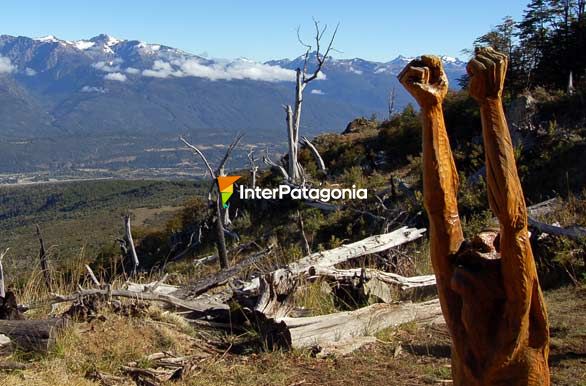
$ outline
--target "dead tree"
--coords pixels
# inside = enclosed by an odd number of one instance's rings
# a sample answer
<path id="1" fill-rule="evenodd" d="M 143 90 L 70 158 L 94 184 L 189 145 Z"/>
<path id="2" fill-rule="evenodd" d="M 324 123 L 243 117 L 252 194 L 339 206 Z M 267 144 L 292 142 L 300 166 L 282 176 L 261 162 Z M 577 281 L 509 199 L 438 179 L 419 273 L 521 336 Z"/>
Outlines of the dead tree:
<path id="1" fill-rule="evenodd" d="M 3 267 L 2 263 L 3 259 L 9 250 L 9 248 L 7 248 L 4 252 L 0 253 L 0 297 L 3 298 L 5 297 L 5 281 L 4 276 Z"/>
<path id="2" fill-rule="evenodd" d="M 46 286 L 49 292 L 52 292 L 51 280 L 51 276 L 48 265 L 48 258 L 41 232 L 39 225 L 37 223 L 36 227 L 36 231 L 39 241 L 40 245 L 39 254 L 41 269 L 42 270 Z"/>
<path id="3" fill-rule="evenodd" d="M 252 179 L 251 183 L 253 190 L 256 186 L 256 176 L 259 168 L 257 164 L 256 163 L 256 159 L 254 155 L 254 150 L 251 148 L 247 155 L 250 164 L 250 168 L 251 178 Z"/>
<path id="4" fill-rule="evenodd" d="M 216 170 L 213 169 L 204 154 L 195 146 L 191 144 L 181 136 L 180 139 L 192 152 L 200 157 L 204 163 L 212 181 L 210 191 L 208 196 L 210 201 L 215 201 L 216 217 L 215 226 L 216 224 L 216 235 L 217 239 L 216 243 L 219 256 L 220 268 L 225 269 L 229 267 L 225 237 L 226 225 L 226 212 L 223 212 L 220 193 L 217 181 L 217 176 L 221 176 L 225 175 L 225 165 L 231 154 L 244 135 L 239 134 L 229 146 L 224 156 L 220 162 Z M 214 191 L 216 194 L 214 200 L 212 197 Z"/>
<path id="5" fill-rule="evenodd" d="M 285 105 L 286 121 L 288 133 L 288 145 L 289 149 L 288 158 L 288 175 L 291 182 L 298 182 L 301 178 L 302 174 L 301 167 L 298 162 L 299 134 L 302 104 L 303 104 L 303 93 L 307 85 L 318 77 L 326 62 L 338 29 L 338 25 L 333 33 L 326 49 L 322 54 L 321 49 L 321 42 L 327 29 L 327 25 L 320 29 L 319 22 L 314 19 L 315 33 L 315 55 L 316 65 L 312 72 L 309 69 L 310 54 L 314 48 L 312 45 L 304 43 L 299 34 L 299 28 L 297 32 L 298 40 L 306 49 L 304 57 L 303 67 L 296 69 L 295 103 L 293 107 L 290 105 Z"/>
<path id="6" fill-rule="evenodd" d="M 311 251 L 305 232 L 303 219 L 300 211 L 298 209 L 297 213 L 297 217 L 300 235 L 301 237 L 302 244 L 301 244 L 304 255 L 308 255 L 312 252 Z"/>
<path id="7" fill-rule="evenodd" d="M 288 181 L 290 180 L 289 175 L 286 170 L 282 165 L 278 164 L 271 159 L 269 155 L 268 149 L 266 149 L 266 153 L 263 157 L 263 162 L 267 165 L 277 169 L 280 173 L 282 176 L 284 181 Z"/>
<path id="8" fill-rule="evenodd" d="M 322 173 L 326 174 L 327 172 L 326 168 L 325 163 L 319 152 L 316 147 L 312 144 L 308 138 L 304 136 L 302 136 L 302 144 L 303 144 L 308 147 L 310 151 L 314 157 L 318 166 L 318 168 Z"/>
<path id="9" fill-rule="evenodd" d="M 393 86 L 389 95 L 388 108 L 388 119 L 390 120 L 393 116 L 395 114 L 395 110 L 396 94 L 395 86 Z"/>
<path id="10" fill-rule="evenodd" d="M 136 251 L 131 231 L 130 216 L 125 214 L 124 219 L 125 237 L 126 245 L 129 249 L 133 264 L 132 275 L 136 274 L 136 272 L 139 266 L 139 260 Z"/>
<path id="11" fill-rule="evenodd" d="M 569 73 L 567 91 L 568 95 L 573 95 L 575 91 L 573 79 L 573 73 L 571 72 Z"/>

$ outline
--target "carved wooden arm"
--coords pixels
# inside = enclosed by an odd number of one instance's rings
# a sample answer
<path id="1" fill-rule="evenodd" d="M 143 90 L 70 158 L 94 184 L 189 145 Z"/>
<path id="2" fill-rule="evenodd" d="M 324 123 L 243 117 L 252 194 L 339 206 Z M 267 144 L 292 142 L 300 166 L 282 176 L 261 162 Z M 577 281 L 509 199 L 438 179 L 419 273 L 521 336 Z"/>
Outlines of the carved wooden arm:
<path id="1" fill-rule="evenodd" d="M 535 264 L 530 245 L 527 224 L 527 211 L 524 197 L 517 171 L 513 147 L 502 104 L 502 92 L 507 66 L 507 57 L 487 47 L 477 51 L 475 57 L 468 65 L 468 72 L 470 76 L 470 95 L 478 101 L 480 105 L 487 174 L 488 195 L 490 207 L 500 222 L 500 240 L 501 268 L 506 298 L 505 313 L 504 317 L 509 321 L 509 328 L 504 330 L 513 336 L 519 333 L 529 321 L 526 317 L 532 301 L 542 301 L 541 294 L 535 294 L 539 289 Z M 538 324 L 547 324 L 544 312 L 537 312 L 533 317 L 539 318 Z"/>
<path id="2" fill-rule="evenodd" d="M 454 270 L 448 257 L 457 251 L 463 239 L 462 230 L 457 207 L 458 176 L 452 154 L 443 116 L 442 102 L 447 92 L 448 84 L 439 56 L 423 56 L 420 60 L 416 60 L 407 65 L 399 76 L 399 80 L 417 101 L 422 110 L 423 124 L 424 202 L 430 220 L 431 260 L 436 275 L 439 294 L 447 321 L 451 326 L 458 308 L 454 302 L 456 298 L 450 288 L 450 281 Z"/>

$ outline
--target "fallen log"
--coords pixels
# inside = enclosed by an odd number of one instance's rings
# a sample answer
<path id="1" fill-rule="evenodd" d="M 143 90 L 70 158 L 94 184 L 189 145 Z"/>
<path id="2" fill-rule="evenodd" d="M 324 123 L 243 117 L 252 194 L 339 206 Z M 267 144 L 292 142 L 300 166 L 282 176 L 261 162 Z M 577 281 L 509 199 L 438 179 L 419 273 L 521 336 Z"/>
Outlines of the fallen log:
<path id="1" fill-rule="evenodd" d="M 443 319 L 439 302 L 436 298 L 430 301 L 419 303 L 383 304 L 376 304 L 353 311 L 333 313 L 333 314 L 310 317 L 293 318 L 287 317 L 274 319 L 278 323 L 283 323 L 290 334 L 292 348 L 318 347 L 324 349 L 335 346 L 338 350 L 342 349 L 340 342 L 344 345 L 352 345 L 352 349 L 357 349 L 356 340 L 366 343 L 371 340 L 364 340 L 364 336 L 370 336 L 386 328 L 398 326 L 402 324 L 411 322 L 426 323 L 441 323 Z"/>
<path id="2" fill-rule="evenodd" d="M 550 199 L 527 207 L 528 215 L 532 217 L 536 217 L 548 214 L 559 208 L 561 203 L 559 198 L 555 197 L 555 198 Z"/>
<path id="3" fill-rule="evenodd" d="M 0 364 L 0 370 L 23 370 L 28 368 L 30 366 L 27 364 L 14 361 L 1 361 Z"/>
<path id="4" fill-rule="evenodd" d="M 247 294 L 241 288 L 240 295 L 259 294 L 256 305 L 253 307 L 256 311 L 264 313 L 267 317 L 284 317 L 292 308 L 290 296 L 294 292 L 302 278 L 315 276 L 319 269 L 332 269 L 335 265 L 366 255 L 381 252 L 421 237 L 426 230 L 403 227 L 392 232 L 374 236 L 330 250 L 314 253 L 290 264 L 286 267 L 272 272 L 254 283 L 247 283 Z"/>
<path id="5" fill-rule="evenodd" d="M 320 277 L 324 277 L 338 282 L 338 286 L 349 285 L 352 287 L 361 287 L 363 296 L 373 296 L 386 303 L 394 302 L 400 300 L 409 300 L 414 301 L 437 294 L 436 289 L 436 282 L 435 275 L 426 275 L 411 277 L 406 277 L 393 273 L 368 268 L 340 269 L 319 267 L 316 271 L 315 278 Z"/>
<path id="6" fill-rule="evenodd" d="M 376 278 L 386 283 L 397 286 L 402 290 L 423 287 L 434 287 L 436 283 L 435 275 L 426 275 L 411 277 L 406 277 L 393 273 L 366 268 L 342 269 L 319 267 L 316 270 L 316 276 L 323 276 L 330 277 L 336 280 L 350 279 L 357 277 L 361 277 L 368 280 Z"/>
<path id="7" fill-rule="evenodd" d="M 586 228 L 580 227 L 576 227 L 564 228 L 540 222 L 531 217 L 528 217 L 528 222 L 529 226 L 534 228 L 543 233 L 546 233 L 551 235 L 564 236 L 576 240 L 586 238 Z"/>
<path id="8" fill-rule="evenodd" d="M 180 287 L 172 285 L 165 284 L 156 282 L 145 284 L 140 284 L 131 282 L 127 282 L 125 287 L 128 291 L 141 293 L 142 292 L 151 292 L 159 294 L 167 295 L 171 295 L 180 289 Z"/>
<path id="9" fill-rule="evenodd" d="M 229 255 L 234 256 L 243 252 L 244 251 L 249 250 L 253 248 L 260 249 L 259 245 L 253 241 L 247 243 L 241 244 L 236 247 L 231 249 L 228 251 Z M 194 267 L 196 267 L 214 262 L 218 260 L 220 256 L 216 255 L 211 255 L 200 258 L 193 260 Z"/>
<path id="10" fill-rule="evenodd" d="M 304 273 L 311 276 L 318 267 L 332 267 L 338 264 L 366 255 L 381 252 L 389 249 L 420 238 L 427 229 L 421 229 L 402 227 L 392 232 L 384 234 L 372 236 L 359 241 L 326 251 L 314 253 L 299 260 L 289 265 L 286 269 L 295 275 Z"/>
<path id="11" fill-rule="evenodd" d="M 213 288 L 227 283 L 232 278 L 254 265 L 266 256 L 272 252 L 272 245 L 267 248 L 250 256 L 238 264 L 230 268 L 221 271 L 209 278 L 203 280 L 193 285 L 182 288 L 176 292 L 177 296 L 184 298 L 187 297 L 192 298 L 202 294 Z"/>
<path id="12" fill-rule="evenodd" d="M 57 335 L 67 324 L 66 319 L 60 318 L 54 318 L 43 320 L 0 320 L 0 334 L 3 334 L 10 338 L 14 345 L 18 348 L 25 351 L 29 351 L 46 352 L 53 347 Z"/>
<path id="13" fill-rule="evenodd" d="M 75 293 L 68 295 L 63 295 L 55 294 L 52 298 L 26 305 L 19 306 L 20 309 L 28 309 L 40 307 L 51 304 L 55 304 L 74 301 L 81 297 L 96 295 L 101 295 L 109 297 L 117 297 L 128 298 L 141 301 L 156 301 L 165 303 L 181 309 L 205 313 L 205 312 L 224 311 L 230 308 L 225 304 L 216 302 L 209 299 L 196 299 L 190 300 L 184 299 L 168 294 L 153 292 L 139 292 L 128 290 L 120 290 L 108 289 L 95 289 L 81 290 Z"/>

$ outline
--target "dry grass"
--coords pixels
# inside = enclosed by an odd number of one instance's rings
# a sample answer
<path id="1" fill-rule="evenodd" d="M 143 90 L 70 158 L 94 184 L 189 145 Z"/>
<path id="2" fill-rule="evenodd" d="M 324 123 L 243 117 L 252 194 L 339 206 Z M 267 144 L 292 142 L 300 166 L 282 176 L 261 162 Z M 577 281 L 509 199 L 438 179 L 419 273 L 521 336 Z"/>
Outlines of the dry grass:
<path id="1" fill-rule="evenodd" d="M 154 309 L 149 316 L 141 318 L 132 318 L 116 315 L 108 312 L 104 313 L 105 321 L 94 320 L 90 323 L 86 322 L 72 324 L 57 340 L 57 344 L 50 353 L 42 357 L 31 357 L 22 353 L 15 353 L 7 360 L 27 360 L 32 366 L 28 369 L 8 374 L 0 374 L 0 385 L 95 385 L 95 383 L 86 379 L 86 374 L 95 370 L 110 374 L 121 375 L 120 368 L 132 361 L 138 361 L 141 366 L 149 367 L 142 359 L 155 352 L 166 351 L 183 355 L 187 355 L 193 351 L 191 344 L 193 338 L 184 332 L 190 327 L 176 322 L 171 317 L 166 318 L 160 310 Z"/>
<path id="2" fill-rule="evenodd" d="M 142 207 L 129 210 L 133 216 L 133 225 L 140 227 L 146 226 L 150 226 L 154 228 L 156 224 L 157 225 L 165 224 L 168 219 L 174 214 L 178 212 L 185 207 L 182 206 L 163 206 L 156 208 Z"/>
<path id="3" fill-rule="evenodd" d="M 288 385 L 338 385 L 342 383 L 349 385 L 432 385 L 450 379 L 449 354 L 449 337 L 444 327 L 421 327 L 411 322 L 396 329 L 386 330 L 378 334 L 379 343 L 364 348 L 348 357 L 317 359 L 305 351 L 282 352 L 278 351 L 238 355 L 227 352 L 196 363 L 196 367 L 188 378 L 168 385 Z M 214 336 L 195 330 L 179 318 L 156 308 L 140 318 L 128 318 L 105 312 L 106 320 L 74 324 L 59 338 L 57 346 L 50 354 L 40 357 L 27 357 L 22 354 L 14 354 L 10 359 L 31 361 L 28 370 L 0 374 L 0 385 L 95 385 L 99 384 L 85 378 L 86 373 L 95 370 L 121 376 L 120 366 L 136 360 L 142 368 L 149 366 L 146 356 L 155 352 L 170 351 L 178 355 L 192 355 L 200 352 L 197 343 L 203 338 L 220 340 L 218 336 Z M 552 327 L 551 362 L 553 385 L 584 386 L 586 382 L 586 314 L 580 311 L 586 309 L 586 288 L 567 287 L 546 293 Z M 310 291 L 318 291 L 317 286 Z"/>

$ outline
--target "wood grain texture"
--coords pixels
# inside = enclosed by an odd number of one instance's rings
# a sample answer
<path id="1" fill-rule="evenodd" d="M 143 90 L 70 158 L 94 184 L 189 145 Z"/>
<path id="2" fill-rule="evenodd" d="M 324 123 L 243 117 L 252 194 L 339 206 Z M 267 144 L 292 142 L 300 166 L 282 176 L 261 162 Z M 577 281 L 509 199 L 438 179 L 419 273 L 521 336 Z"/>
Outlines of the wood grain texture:
<path id="1" fill-rule="evenodd" d="M 440 301 L 452 340 L 452 375 L 455 386 L 522 385 L 549 385 L 548 353 L 549 339 L 547 315 L 538 280 L 527 228 L 527 210 L 517 171 L 512 143 L 505 117 L 501 98 L 507 63 L 505 56 L 490 49 L 480 49 L 468 65 L 470 95 L 480 104 L 486 162 L 489 204 L 500 224 L 500 232 L 485 232 L 470 241 L 464 240 L 457 207 L 458 178 L 443 118 L 442 103 L 447 91 L 447 81 L 440 59 L 434 56 L 424 56 L 410 63 L 399 76 L 401 82 L 422 107 L 423 126 L 424 200 L 430 222 L 431 258 L 436 277 Z"/>

